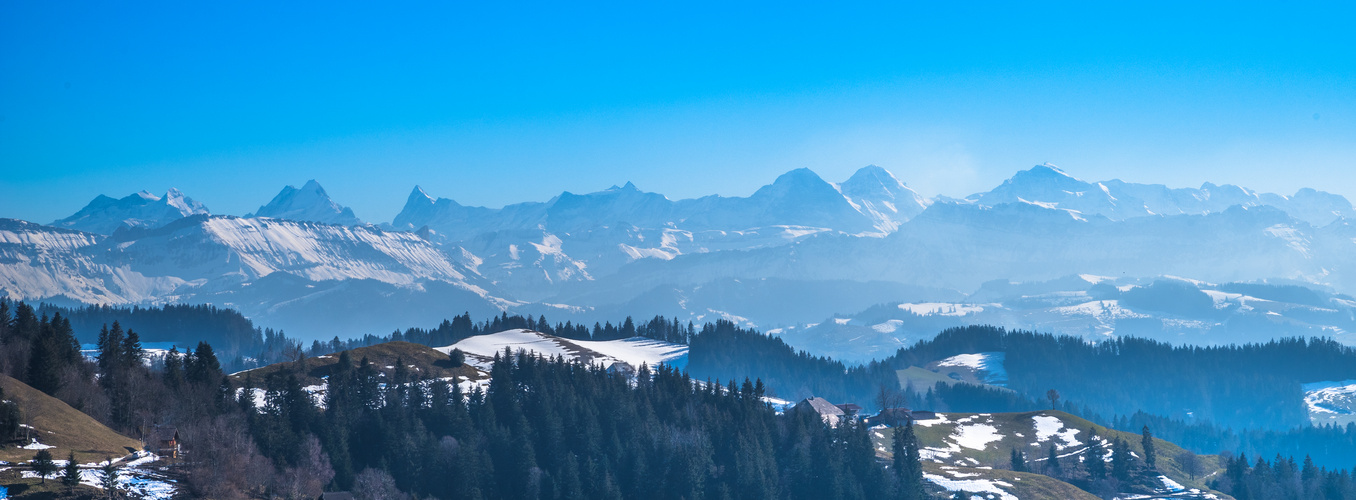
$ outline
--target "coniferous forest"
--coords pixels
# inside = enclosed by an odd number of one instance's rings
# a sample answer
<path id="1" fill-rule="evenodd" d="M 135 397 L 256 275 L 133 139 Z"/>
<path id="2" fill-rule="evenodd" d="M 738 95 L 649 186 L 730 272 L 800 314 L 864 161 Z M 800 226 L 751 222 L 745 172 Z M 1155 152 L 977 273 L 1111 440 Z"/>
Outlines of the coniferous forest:
<path id="1" fill-rule="evenodd" d="M 116 312 L 92 332 L 77 332 L 65 311 L 0 300 L 0 369 L 129 436 L 151 425 L 177 425 L 194 459 L 183 464 L 185 486 L 205 497 L 301 497 L 332 488 L 425 498 L 859 498 L 896 497 L 916 488 L 913 466 L 879 462 L 864 425 L 827 426 L 814 415 L 775 412 L 761 397 L 799 398 L 814 395 L 870 407 L 881 390 L 901 391 L 892 370 L 968 352 L 1005 351 L 1009 378 L 1007 389 L 963 384 L 940 384 L 901 395 L 911 408 L 963 412 L 1015 412 L 1044 408 L 1041 388 L 1056 388 L 1067 396 L 1058 407 L 1108 427 L 1133 432 L 1151 426 L 1157 435 L 1200 453 L 1229 452 L 1230 472 L 1211 485 L 1238 498 L 1350 498 L 1351 477 L 1344 468 L 1356 450 L 1353 427 L 1286 426 L 1288 414 L 1255 417 L 1276 419 L 1238 430 L 1201 417 L 1190 421 L 1145 410 L 1163 401 L 1153 394 L 1172 394 L 1177 402 L 1205 400 L 1216 407 L 1214 415 L 1233 415 L 1225 405 L 1252 404 L 1249 398 L 1288 398 L 1280 388 L 1316 377 L 1341 379 L 1350 365 L 1352 350 L 1325 340 L 1287 340 L 1258 345 L 1187 349 L 1132 338 L 1092 345 L 1054 336 L 981 327 L 950 330 L 874 363 L 852 366 L 792 349 L 780 339 L 722 321 L 697 327 L 662 318 L 586 327 L 504 314 L 479 323 L 462 314 L 431 329 L 412 329 L 342 341 L 316 342 L 308 349 L 276 332 L 268 335 L 290 346 L 279 369 L 246 384 L 264 390 L 260 401 L 227 376 L 210 342 L 159 359 L 147 359 L 140 332 L 123 326 Z M 689 344 L 688 370 L 649 366 L 634 380 L 585 365 L 506 352 L 494 359 L 490 386 L 466 393 L 461 386 L 399 368 L 388 377 L 366 360 L 351 358 L 350 349 L 394 340 L 438 345 L 511 328 L 527 328 L 588 340 L 641 335 Z M 297 360 L 322 354 L 340 358 L 319 400 L 302 386 Z M 0 440 L 11 441 L 18 436 L 19 409 L 0 406 Z M 1103 395 L 1091 390 L 1099 379 L 1075 380 L 1060 376 L 1099 363 Z M 1205 388 L 1179 388 L 1171 377 L 1211 377 Z M 94 338 L 97 352 L 80 355 L 78 336 Z M 175 315 L 196 310 L 208 317 L 224 317 L 220 309 L 173 309 Z M 1269 370 L 1249 376 L 1238 375 L 1264 358 Z M 1126 400 L 1142 401 L 1134 412 L 1123 411 Z M 148 309 L 134 312 L 142 321 L 157 314 Z M 1249 464 L 1244 456 L 1277 456 Z M 1117 377 L 1137 384 L 1110 383 Z"/>

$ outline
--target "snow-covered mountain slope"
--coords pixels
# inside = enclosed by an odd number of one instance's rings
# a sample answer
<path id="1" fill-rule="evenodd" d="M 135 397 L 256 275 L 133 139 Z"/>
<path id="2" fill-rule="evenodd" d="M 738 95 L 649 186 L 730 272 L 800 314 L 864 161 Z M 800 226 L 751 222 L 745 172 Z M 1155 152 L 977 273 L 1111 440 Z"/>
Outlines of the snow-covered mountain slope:
<path id="1" fill-rule="evenodd" d="M 171 189 L 163 196 L 156 196 L 148 192 L 142 191 L 117 200 L 101 194 L 79 211 L 71 216 L 51 223 L 52 226 L 106 235 L 112 234 L 120 228 L 154 228 L 188 216 L 209 213 L 207 207 L 185 196 L 176 189 Z"/>
<path id="2" fill-rule="evenodd" d="M 873 220 L 875 228 L 882 233 L 890 233 L 897 229 L 899 225 L 916 216 L 928 207 L 932 202 L 911 189 L 887 170 L 876 166 L 869 166 L 860 169 L 846 181 L 838 185 L 839 190 L 859 211 Z"/>
<path id="3" fill-rule="evenodd" d="M 209 303 L 238 309 L 252 318 L 275 327 L 286 326 L 303 335 L 339 334 L 356 335 L 406 326 L 412 321 L 435 322 L 460 312 L 497 313 L 516 303 L 500 298 L 490 282 L 445 256 L 440 249 L 413 233 L 385 231 L 372 226 L 342 226 L 277 219 L 195 215 L 155 229 L 129 230 L 108 237 L 11 220 L 0 221 L 0 291 L 10 298 L 93 304 L 151 304 L 172 302 Z"/>
<path id="4" fill-rule="evenodd" d="M 764 186 L 747 198 L 711 196 L 678 202 L 678 211 L 685 216 L 678 227 L 702 230 L 731 230 L 782 225 L 791 226 L 821 227 L 852 234 L 875 231 L 875 227 L 871 218 L 857 209 L 838 189 L 807 168 L 800 168 L 779 176 L 772 184 Z"/>
<path id="5" fill-rule="evenodd" d="M 835 316 L 806 326 L 780 328 L 776 331 L 786 342 L 798 348 L 850 361 L 862 362 L 892 354 L 896 349 L 931 337 L 943 329 L 969 325 L 988 325 L 1085 337 L 1092 341 L 1130 335 L 1173 343 L 1218 344 L 1261 342 L 1281 336 L 1330 337 L 1345 343 L 1356 343 L 1356 302 L 1345 296 L 1302 286 L 1234 283 L 1214 284 L 1174 278 L 1116 279 L 1086 275 L 1032 283 L 991 282 L 969 296 L 968 301 L 949 303 L 895 303 L 878 305 L 855 314 Z"/>
<path id="6" fill-rule="evenodd" d="M 490 360 L 497 354 L 503 353 L 506 348 L 514 352 L 523 351 L 547 357 L 559 356 L 571 360 L 608 367 L 619 361 L 637 369 L 643 364 L 653 367 L 661 363 L 678 368 L 686 367 L 688 346 L 670 343 L 642 337 L 605 341 L 587 341 L 566 339 L 531 330 L 515 329 L 496 333 L 471 337 L 452 345 L 434 349 L 447 354 L 456 348 L 467 354 L 469 362 L 481 365 L 486 369 Z"/>
<path id="7" fill-rule="evenodd" d="M 267 204 L 259 208 L 252 216 L 324 223 L 342 225 L 355 225 L 363 223 L 354 214 L 351 209 L 334 202 L 316 180 L 311 179 L 299 189 L 290 185 L 285 187 Z"/>
<path id="8" fill-rule="evenodd" d="M 111 264 L 105 259 L 104 251 L 108 238 L 91 233 L 50 227 L 13 219 L 0 219 L 0 295 L 13 299 L 39 299 L 61 297 L 76 303 L 99 304 L 124 304 L 151 301 L 172 295 L 175 289 L 185 284 L 186 280 L 173 276 L 147 276 L 126 267 Z"/>
<path id="9" fill-rule="evenodd" d="M 242 218 L 226 216 L 197 216 L 134 237 L 111 248 L 108 258 L 115 262 L 124 262 L 147 273 L 187 275 L 196 279 L 249 281 L 277 272 L 283 272 L 314 281 L 368 279 L 398 285 L 409 285 L 421 280 L 433 280 L 454 283 L 466 282 L 471 274 L 447 259 L 436 247 L 412 233 L 381 230 L 371 226 L 346 226 L 266 218 Z"/>
<path id="10" fill-rule="evenodd" d="M 1198 189 L 1183 188 L 1175 189 L 1162 185 L 1129 183 L 1118 180 L 1087 182 L 1073 177 L 1054 165 L 1044 164 L 1018 173 L 991 191 L 972 195 L 967 201 L 990 206 L 1015 203 L 1031 203 L 1053 208 L 1073 210 L 1085 215 L 1100 215 L 1115 220 L 1158 215 L 1204 214 L 1222 212 L 1233 206 L 1269 206 L 1277 208 L 1316 227 L 1321 227 L 1341 218 L 1353 218 L 1356 214 L 1351 203 L 1341 196 L 1305 188 L 1290 197 L 1268 193 L 1259 193 L 1239 186 L 1205 183 Z"/>

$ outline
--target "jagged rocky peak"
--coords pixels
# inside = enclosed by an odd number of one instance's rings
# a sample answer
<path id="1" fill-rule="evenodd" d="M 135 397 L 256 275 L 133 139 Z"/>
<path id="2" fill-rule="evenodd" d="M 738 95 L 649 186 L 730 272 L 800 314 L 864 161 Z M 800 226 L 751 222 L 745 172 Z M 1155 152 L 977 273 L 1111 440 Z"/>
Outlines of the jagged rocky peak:
<path id="1" fill-rule="evenodd" d="M 354 214 L 350 208 L 342 206 L 333 201 L 317 181 L 312 178 L 299 189 L 291 185 L 287 186 L 266 205 L 260 207 L 258 211 L 252 215 L 256 217 L 267 217 L 300 221 L 307 221 L 343 225 L 354 225 L 363 223 Z"/>
<path id="2" fill-rule="evenodd" d="M 210 213 L 206 206 L 189 198 L 177 189 L 170 188 L 164 196 L 158 196 L 143 190 L 120 199 L 116 199 L 103 195 L 98 196 L 78 212 L 69 217 L 55 221 L 50 225 L 107 235 L 121 228 L 155 228 L 191 215 Z"/>

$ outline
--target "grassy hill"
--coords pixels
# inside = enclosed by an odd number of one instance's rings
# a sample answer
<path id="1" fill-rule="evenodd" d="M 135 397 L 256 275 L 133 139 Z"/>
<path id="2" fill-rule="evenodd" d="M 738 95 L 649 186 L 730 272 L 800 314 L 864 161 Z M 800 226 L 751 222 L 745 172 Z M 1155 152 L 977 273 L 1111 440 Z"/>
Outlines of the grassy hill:
<path id="1" fill-rule="evenodd" d="M 1032 474 L 1013 476 L 1010 460 L 1012 449 L 1024 451 L 1031 470 L 1043 470 L 1049 447 L 1053 444 L 1065 470 L 1078 468 L 1089 443 L 1089 430 L 1094 430 L 1109 451 L 1112 439 L 1120 438 L 1127 442 L 1133 455 L 1145 457 L 1140 435 L 1111 430 L 1063 412 L 1046 410 L 1034 412 L 979 414 L 945 413 L 937 419 L 916 422 L 915 429 L 922 449 L 920 453 L 930 473 L 948 480 L 1000 480 L 1010 485 L 1000 488 L 1014 494 L 1020 489 L 1042 488 L 1053 493 L 1064 487 L 1048 483 L 1068 484 L 1049 477 L 1026 478 Z M 1195 480 L 1177 459 L 1183 450 L 1173 443 L 1155 438 L 1157 474 L 1144 474 L 1139 489 L 1164 488 L 1165 484 L 1156 477 L 1160 474 L 1183 486 L 1213 493 L 1221 499 L 1228 496 L 1208 490 L 1205 479 L 1221 470 L 1219 457 L 1211 455 L 1197 456 L 1199 466 Z M 891 433 L 886 429 L 877 429 L 872 435 L 882 456 L 888 456 L 891 444 Z M 1078 498 L 1070 496 L 1019 495 L 1020 498 Z"/>
<path id="2" fill-rule="evenodd" d="M 0 375 L 0 385 L 4 390 L 5 398 L 18 403 L 26 425 L 32 426 L 28 442 L 6 443 L 0 450 L 0 460 L 12 462 L 30 460 L 38 450 L 21 448 L 35 438 L 43 445 L 52 446 L 49 450 L 56 459 L 65 459 L 70 451 L 75 451 L 77 461 L 84 463 L 102 461 L 142 449 L 142 442 L 117 433 L 92 418 L 61 401 L 8 376 Z"/>
<path id="3" fill-rule="evenodd" d="M 412 343 L 395 341 L 350 350 L 349 354 L 355 366 L 364 358 L 368 359 L 376 369 L 386 377 L 392 377 L 398 359 L 404 363 L 411 374 L 432 378 L 456 377 L 460 380 L 481 380 L 487 378 L 488 374 L 468 364 L 453 368 L 448 355 L 426 346 Z M 323 377 L 328 376 L 339 359 L 339 353 L 303 359 L 298 362 L 284 362 L 231 374 L 231 380 L 239 385 L 248 377 L 256 387 L 261 387 L 268 376 L 293 369 L 303 376 L 302 385 L 323 384 Z"/>

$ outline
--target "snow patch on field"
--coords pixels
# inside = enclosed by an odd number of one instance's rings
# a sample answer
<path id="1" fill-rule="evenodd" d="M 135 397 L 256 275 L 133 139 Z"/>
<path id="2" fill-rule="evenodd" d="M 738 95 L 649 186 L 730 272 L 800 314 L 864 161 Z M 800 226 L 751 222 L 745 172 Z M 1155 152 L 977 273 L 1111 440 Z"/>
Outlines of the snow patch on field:
<path id="1" fill-rule="evenodd" d="M 977 450 L 984 450 L 988 443 L 1002 440 L 1003 436 L 994 426 L 986 424 L 976 424 L 958 427 L 952 437 L 960 446 Z"/>
<path id="2" fill-rule="evenodd" d="M 1071 447 L 1079 446 L 1083 444 L 1076 439 L 1078 430 L 1073 428 L 1063 429 L 1064 423 L 1056 417 L 1041 415 L 1033 417 L 1037 443 L 1043 443 L 1052 438 L 1057 438 L 1064 443 L 1055 442 L 1057 449 L 1062 450 Z"/>
<path id="3" fill-rule="evenodd" d="M 894 333 L 903 324 L 903 320 L 894 319 L 881 323 L 873 325 L 870 327 L 877 332 L 884 334 Z"/>
<path id="4" fill-rule="evenodd" d="M 1184 491 L 1185 487 L 1179 483 L 1161 474 L 1158 478 L 1166 489 L 1172 492 L 1177 492 Z"/>
<path id="5" fill-rule="evenodd" d="M 31 450 L 42 450 L 47 449 L 54 448 L 54 446 L 45 445 L 40 443 L 36 438 L 32 438 L 32 442 L 29 444 L 21 447 L 22 449 Z"/>
<path id="6" fill-rule="evenodd" d="M 977 372 L 982 371 L 988 373 L 984 378 L 984 382 L 996 385 L 1003 385 L 1007 382 L 1008 376 L 1004 367 L 1005 353 L 1001 352 L 984 352 L 980 353 L 961 354 L 947 358 L 937 363 L 938 367 L 962 367 L 969 368 Z"/>
<path id="7" fill-rule="evenodd" d="M 987 448 L 988 444 L 994 442 L 1003 440 L 1003 436 L 993 424 L 992 416 L 985 414 L 979 414 L 961 418 L 955 421 L 956 426 L 950 435 L 943 439 L 942 446 L 920 448 L 920 457 L 926 460 L 938 461 L 949 458 L 956 454 L 963 452 L 962 447 L 981 451 Z M 917 421 L 914 425 L 928 426 L 949 422 L 944 414 L 938 414 L 938 419 Z"/>
<path id="8" fill-rule="evenodd" d="M 914 426 L 929 427 L 936 425 L 949 423 L 949 420 L 945 413 L 936 413 L 936 418 L 927 420 L 918 420 L 914 422 Z"/>
<path id="9" fill-rule="evenodd" d="M 160 460 L 159 456 L 149 452 L 141 451 L 114 461 L 116 462 L 132 458 L 117 470 L 119 487 L 124 491 L 133 493 L 133 498 L 143 498 L 149 500 L 170 500 L 175 496 L 177 489 L 176 481 L 164 477 L 158 472 L 140 467 Z M 102 467 L 107 462 L 95 464 L 80 464 L 80 482 L 87 486 L 101 489 Z M 32 471 L 22 471 L 22 478 L 39 478 L 38 474 Z M 50 480 L 59 476 L 60 472 L 46 477 Z M 57 461 L 61 467 L 66 465 L 65 460 Z"/>
<path id="10" fill-rule="evenodd" d="M 985 493 L 995 495 L 1002 500 L 1018 500 L 1018 497 L 999 488 L 1000 484 L 1011 488 L 1011 484 L 996 480 L 978 479 L 951 479 L 943 476 L 925 473 L 924 478 L 949 491 L 956 492 Z"/>

